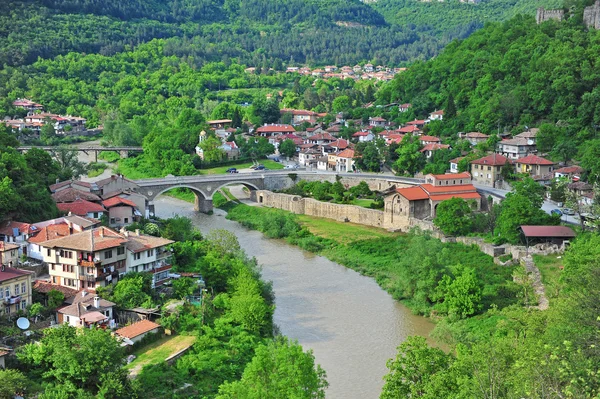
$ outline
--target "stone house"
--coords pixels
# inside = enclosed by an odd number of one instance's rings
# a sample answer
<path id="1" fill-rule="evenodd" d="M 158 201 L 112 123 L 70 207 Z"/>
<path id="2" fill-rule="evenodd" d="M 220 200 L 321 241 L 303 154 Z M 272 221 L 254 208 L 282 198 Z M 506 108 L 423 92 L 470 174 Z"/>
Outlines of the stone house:
<path id="1" fill-rule="evenodd" d="M 507 163 L 512 166 L 512 161 L 508 158 L 502 155 L 494 153 L 494 154 L 471 161 L 471 173 L 473 182 L 491 187 L 495 187 L 497 182 L 503 180 L 502 173 L 502 169 Z"/>
<path id="2" fill-rule="evenodd" d="M 15 244 L 0 241 L 0 265 L 11 267 L 17 267 L 19 264 L 19 246 Z"/>
<path id="3" fill-rule="evenodd" d="M 520 158 L 526 157 L 528 155 L 537 153 L 537 148 L 535 144 L 532 140 L 524 138 L 515 138 L 503 140 L 497 143 L 496 153 L 500 154 L 512 160 L 516 160 Z"/>
<path id="4" fill-rule="evenodd" d="M 542 176 L 551 175 L 552 170 L 555 163 L 544 158 L 534 155 L 529 155 L 519 159 L 515 162 L 516 166 L 516 173 L 525 173 L 531 176 Z"/>
<path id="5" fill-rule="evenodd" d="M 491 136 L 478 132 L 469 132 L 469 133 L 458 135 L 462 138 L 468 141 L 473 146 L 474 146 L 480 143 L 486 142 L 489 138 Z"/>

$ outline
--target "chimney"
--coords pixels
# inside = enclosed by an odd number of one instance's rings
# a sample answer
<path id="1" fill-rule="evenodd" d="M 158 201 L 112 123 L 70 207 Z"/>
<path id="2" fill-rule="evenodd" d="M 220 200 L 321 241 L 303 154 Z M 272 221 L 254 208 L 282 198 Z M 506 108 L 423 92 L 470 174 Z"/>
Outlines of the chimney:
<path id="1" fill-rule="evenodd" d="M 135 229 L 135 234 L 138 236 L 140 236 L 140 230 L 139 229 Z"/>
<path id="2" fill-rule="evenodd" d="M 125 230 L 123 234 L 128 238 L 129 236 L 129 231 Z"/>
<path id="3" fill-rule="evenodd" d="M 56 178 L 56 183 L 57 185 L 60 181 L 60 179 L 58 178 Z"/>
<path id="4" fill-rule="evenodd" d="M 104 229 L 101 227 L 99 230 L 99 235 L 100 237 L 104 237 Z"/>
<path id="5" fill-rule="evenodd" d="M 100 308 L 100 297 L 96 296 L 93 299 L 93 306 L 96 308 Z"/>
<path id="6" fill-rule="evenodd" d="M 84 297 L 87 295 L 87 291 L 83 290 L 82 290 L 81 294 L 83 298 Z"/>

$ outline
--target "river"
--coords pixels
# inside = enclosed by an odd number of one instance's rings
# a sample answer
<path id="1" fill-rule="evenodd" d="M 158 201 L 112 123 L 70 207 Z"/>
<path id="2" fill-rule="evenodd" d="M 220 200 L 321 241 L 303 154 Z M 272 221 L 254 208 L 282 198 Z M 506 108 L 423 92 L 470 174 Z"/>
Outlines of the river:
<path id="1" fill-rule="evenodd" d="M 434 326 L 429 320 L 413 315 L 407 308 L 395 301 L 371 279 L 320 256 L 302 250 L 283 241 L 265 238 L 260 232 L 248 230 L 236 222 L 225 219 L 225 212 L 217 209 L 211 216 L 194 212 L 191 204 L 169 197 L 160 197 L 154 201 L 157 215 L 163 218 L 179 215 L 191 218 L 195 226 L 205 233 L 215 229 L 227 229 L 237 236 L 241 246 L 249 256 L 255 257 L 262 268 L 263 279 L 272 281 L 276 299 L 276 308 L 274 320 L 284 335 L 297 340 L 306 349 L 312 349 L 317 362 L 325 369 L 330 386 L 327 391 L 327 399 L 378 399 L 383 383 L 383 377 L 387 372 L 386 361 L 395 356 L 397 346 L 409 335 L 428 336 Z"/>

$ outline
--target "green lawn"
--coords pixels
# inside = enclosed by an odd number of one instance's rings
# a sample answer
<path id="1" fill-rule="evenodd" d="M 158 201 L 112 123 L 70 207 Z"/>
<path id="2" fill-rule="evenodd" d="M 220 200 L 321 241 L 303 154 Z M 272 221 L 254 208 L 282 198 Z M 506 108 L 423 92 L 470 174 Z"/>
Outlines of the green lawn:
<path id="1" fill-rule="evenodd" d="M 196 336 L 189 336 L 180 335 L 176 336 L 167 336 L 144 347 L 138 348 L 133 354 L 138 357 L 125 367 L 134 375 L 138 373 L 144 366 L 164 362 L 168 357 L 193 344 L 197 338 Z"/>
<path id="2" fill-rule="evenodd" d="M 354 205 L 363 207 L 368 208 L 370 208 L 370 205 L 375 201 L 372 199 L 354 199 L 351 204 Z"/>
<path id="3" fill-rule="evenodd" d="M 558 258 L 557 255 L 548 255 L 544 256 L 540 255 L 533 255 L 533 259 L 541 274 L 542 280 L 549 298 L 555 298 L 558 294 L 559 287 L 560 285 L 559 280 L 563 264 L 564 257 Z"/>
<path id="4" fill-rule="evenodd" d="M 298 215 L 298 220 L 303 226 L 307 227 L 310 232 L 317 236 L 333 240 L 342 244 L 346 244 L 354 241 L 378 238 L 394 237 L 400 235 L 399 233 L 392 233 L 380 228 L 372 227 L 351 223 L 338 222 L 330 219 L 319 218 L 305 215 Z"/>

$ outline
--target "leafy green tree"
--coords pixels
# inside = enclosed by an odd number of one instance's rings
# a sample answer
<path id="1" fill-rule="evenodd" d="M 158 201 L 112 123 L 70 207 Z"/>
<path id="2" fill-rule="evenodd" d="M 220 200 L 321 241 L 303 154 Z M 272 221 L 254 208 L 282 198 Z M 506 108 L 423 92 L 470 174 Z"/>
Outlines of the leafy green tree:
<path id="1" fill-rule="evenodd" d="M 412 176 L 422 169 L 425 163 L 425 157 L 420 151 L 422 147 L 417 137 L 406 135 L 403 139 L 396 151 L 398 155 L 398 159 L 394 164 L 394 168 L 399 175 L 405 175 Z"/>
<path id="2" fill-rule="evenodd" d="M 40 130 L 40 139 L 43 143 L 47 145 L 51 145 L 56 137 L 55 130 L 53 125 L 50 120 L 47 120 Z"/>
<path id="3" fill-rule="evenodd" d="M 181 278 L 174 280 L 172 284 L 174 293 L 173 294 L 175 298 L 182 299 L 192 295 L 196 291 L 198 287 L 195 279 L 189 278 Z"/>
<path id="4" fill-rule="evenodd" d="M 383 161 L 384 155 L 383 151 L 378 147 L 375 141 L 371 141 L 364 143 L 358 143 L 356 147 L 356 151 L 355 162 L 359 169 L 371 172 L 379 172 Z"/>
<path id="5" fill-rule="evenodd" d="M 203 157 L 204 161 L 209 163 L 222 161 L 226 155 L 225 151 L 221 147 L 222 143 L 220 139 L 214 136 L 208 136 L 198 145 L 203 151 Z"/>
<path id="6" fill-rule="evenodd" d="M 98 395 L 116 398 L 136 397 L 136 394 L 129 382 L 126 371 L 122 367 L 125 355 L 117 340 L 113 338 L 110 332 L 102 329 L 79 329 L 66 325 L 62 325 L 57 328 L 43 330 L 44 336 L 39 342 L 25 345 L 17 357 L 30 367 L 42 373 L 43 378 L 49 385 L 45 392 L 55 392 L 55 388 L 64 391 L 62 397 L 80 397 L 77 395 Z"/>
<path id="7" fill-rule="evenodd" d="M 332 105 L 332 111 L 336 113 L 340 112 L 344 112 L 348 111 L 351 107 L 351 101 L 349 97 L 344 95 L 345 96 L 340 96 L 334 99 Z"/>
<path id="8" fill-rule="evenodd" d="M 515 244 L 520 243 L 520 234 L 518 228 L 522 225 L 544 225 L 546 224 L 555 225 L 559 223 L 560 219 L 547 214 L 537 206 L 537 203 L 528 196 L 511 192 L 506 195 L 506 199 L 502 203 L 502 210 L 497 220 L 494 232 L 501 241 Z"/>
<path id="9" fill-rule="evenodd" d="M 279 146 L 279 152 L 283 155 L 289 158 L 293 158 L 296 154 L 296 145 L 293 140 L 289 139 L 285 139 Z"/>
<path id="10" fill-rule="evenodd" d="M 45 177 L 43 184 L 46 186 L 56 183 L 56 179 L 62 177 L 60 168 L 58 163 L 54 161 L 49 153 L 41 149 L 34 148 L 25 153 L 24 156 L 25 160 L 31 169 L 40 176 Z"/>
<path id="11" fill-rule="evenodd" d="M 600 140 L 593 140 L 586 143 L 586 146 L 582 150 L 581 166 L 585 169 L 588 174 L 588 182 L 592 183 L 596 182 L 600 182 Z"/>
<path id="12" fill-rule="evenodd" d="M 286 338 L 278 338 L 266 345 L 259 346 L 253 359 L 246 367 L 241 380 L 221 385 L 217 399 L 275 399 L 286 398 L 309 399 L 324 399 L 327 386 L 325 371 L 316 363 L 312 352 L 303 352 L 302 347 L 295 342 L 291 342 Z"/>
<path id="13" fill-rule="evenodd" d="M 454 279 L 447 275 L 444 276 L 437 287 L 438 293 L 438 297 L 443 300 L 443 307 L 447 313 L 452 317 L 464 318 L 472 315 L 481 310 L 482 305 L 481 300 L 482 290 L 474 269 L 458 265 L 454 271 L 456 276 Z"/>
<path id="14" fill-rule="evenodd" d="M 57 290 L 51 289 L 48 293 L 48 308 L 53 310 L 57 308 L 63 304 L 65 298 L 63 293 Z"/>
<path id="15" fill-rule="evenodd" d="M 129 309 L 137 307 L 142 307 L 149 308 L 153 307 L 153 302 L 151 297 L 148 293 L 150 293 L 149 280 L 139 273 L 130 274 L 130 273 L 118 282 L 115 286 L 112 293 L 111 298 L 118 306 L 125 309 Z"/>
<path id="16" fill-rule="evenodd" d="M 449 92 L 447 99 L 446 106 L 444 110 L 444 119 L 451 119 L 456 117 L 457 112 L 453 94 Z"/>
<path id="17" fill-rule="evenodd" d="M 60 168 L 59 177 L 61 181 L 72 179 L 78 179 L 80 176 L 85 174 L 87 170 L 86 165 L 82 162 L 78 160 L 78 153 L 76 149 L 65 146 L 60 146 L 53 151 L 53 155 Z"/>
<path id="18" fill-rule="evenodd" d="M 472 214 L 472 210 L 469 204 L 463 198 L 453 198 L 441 202 L 437 207 L 436 212 L 436 216 L 433 222 L 444 234 L 452 236 L 464 235 L 468 234 L 471 230 L 473 222 Z"/>
<path id="19" fill-rule="evenodd" d="M 267 99 L 263 94 L 259 94 L 254 97 L 252 107 L 254 115 L 259 119 L 261 124 L 274 123 L 278 121 L 280 117 L 280 112 L 278 104 L 276 100 L 272 99 Z"/>
<path id="20" fill-rule="evenodd" d="M 30 386 L 30 383 L 26 377 L 20 371 L 12 369 L 0 369 L 0 381 L 3 381 L 0 385 L 0 399 L 14 399 L 17 393 L 21 393 L 25 391 L 28 386 Z"/>
<path id="21" fill-rule="evenodd" d="M 201 235 L 198 230 L 195 229 L 190 219 L 182 216 L 176 216 L 166 220 L 162 232 L 162 237 L 179 242 L 192 241 L 201 239 Z"/>
<path id="22" fill-rule="evenodd" d="M 416 398 L 421 397 L 434 398 L 431 392 L 437 378 L 444 374 L 452 363 L 452 357 L 446 354 L 440 349 L 429 347 L 423 337 L 411 336 L 398 347 L 398 353 L 395 359 L 390 359 L 387 363 L 389 373 L 384 377 L 385 383 L 379 399 Z"/>

